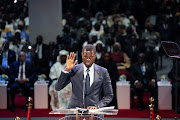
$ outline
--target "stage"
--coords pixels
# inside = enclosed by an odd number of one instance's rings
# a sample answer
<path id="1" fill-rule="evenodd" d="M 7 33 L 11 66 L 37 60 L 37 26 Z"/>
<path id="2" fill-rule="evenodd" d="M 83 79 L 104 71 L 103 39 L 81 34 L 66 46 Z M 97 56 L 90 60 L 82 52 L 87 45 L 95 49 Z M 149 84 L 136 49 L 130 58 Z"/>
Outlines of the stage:
<path id="1" fill-rule="evenodd" d="M 103 119 L 105 120 L 149 120 L 149 118 L 108 118 L 110 117 Z M 33 117 L 30 119 L 35 120 L 58 120 L 61 118 L 59 117 Z M 14 118 L 1 118 L 1 120 L 14 120 Z M 162 119 L 165 120 L 174 120 L 174 118 L 171 119 L 167 118 L 168 119 L 164 118 Z M 27 120 L 27 118 L 22 117 L 21 120 Z"/>

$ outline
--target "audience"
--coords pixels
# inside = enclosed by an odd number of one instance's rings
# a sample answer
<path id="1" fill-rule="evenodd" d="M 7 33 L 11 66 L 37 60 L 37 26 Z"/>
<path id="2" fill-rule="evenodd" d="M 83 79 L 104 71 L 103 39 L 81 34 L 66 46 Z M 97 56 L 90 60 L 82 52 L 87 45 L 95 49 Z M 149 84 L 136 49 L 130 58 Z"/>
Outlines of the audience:
<path id="1" fill-rule="evenodd" d="M 49 54 L 48 45 L 44 44 L 43 41 L 43 36 L 39 35 L 38 35 L 36 39 L 36 43 L 34 45 L 36 49 L 36 51 L 35 51 L 38 55 L 39 62 L 38 71 L 37 71 L 39 75 L 41 74 L 45 74 L 47 77 L 49 73 L 49 57 L 50 59 Z"/>
<path id="2" fill-rule="evenodd" d="M 138 43 L 138 39 L 137 39 L 135 34 L 133 34 L 129 36 L 128 41 L 129 41 L 127 47 L 124 49 L 130 59 L 131 63 L 132 64 L 136 62 L 137 62 L 137 57 Z"/>
<path id="3" fill-rule="evenodd" d="M 112 59 L 111 57 L 111 53 L 107 52 L 105 52 L 103 58 L 100 62 L 99 65 L 106 68 L 108 71 L 110 77 L 113 90 L 113 92 L 114 96 L 110 104 L 108 105 L 111 106 L 115 106 L 115 108 L 117 108 L 117 104 L 116 91 L 116 81 L 118 81 L 119 76 L 116 64 Z"/>
<path id="4" fill-rule="evenodd" d="M 138 109 L 139 110 L 141 111 L 142 110 L 146 107 L 144 107 L 143 98 L 143 93 L 145 89 L 148 89 L 151 93 L 151 95 L 154 99 L 155 100 L 154 105 L 154 112 L 158 113 L 158 100 L 157 83 L 157 78 L 156 73 L 152 64 L 147 62 L 146 61 L 146 55 L 144 53 L 140 53 L 138 56 L 138 62 L 134 63 L 131 67 L 131 85 L 134 89 L 135 88 L 137 96 L 139 101 L 139 105 L 140 105 Z"/>
<path id="5" fill-rule="evenodd" d="M 103 59 L 104 51 L 104 43 L 103 45 L 102 41 L 98 40 L 100 41 L 97 41 L 94 45 L 96 48 L 96 56 L 95 63 L 98 64 L 99 64 L 99 62 Z"/>
<path id="6" fill-rule="evenodd" d="M 68 51 L 64 50 L 62 50 L 59 52 L 59 56 L 57 56 L 57 62 L 53 64 L 53 65 L 50 70 L 49 77 L 52 81 L 52 82 L 49 88 L 49 93 L 51 97 L 50 105 L 51 105 L 52 110 L 65 108 L 69 107 L 67 106 L 71 95 L 72 90 L 72 86 L 71 83 L 69 84 L 64 88 L 60 91 L 56 91 L 55 89 L 55 85 L 56 81 L 60 75 L 62 70 L 65 70 L 66 66 L 66 58 L 68 54 Z"/>
<path id="7" fill-rule="evenodd" d="M 38 70 L 39 61 L 38 54 L 34 51 L 36 50 L 35 45 L 30 46 L 26 45 L 28 46 L 23 46 L 22 51 L 24 51 L 26 54 L 26 61 L 28 61 L 33 63 L 36 71 Z"/>
<path id="8" fill-rule="evenodd" d="M 5 44 L 4 49 L 2 52 L 0 56 L 0 63 L 2 67 L 3 73 L 4 74 L 8 75 L 9 73 L 10 66 L 15 60 L 16 62 L 16 56 L 15 52 L 9 49 L 9 42 L 7 41 L 3 43 Z"/>
<path id="9" fill-rule="evenodd" d="M 19 88 L 21 88 L 26 98 L 26 102 L 24 110 L 25 111 L 27 110 L 27 106 L 26 105 L 28 102 L 28 98 L 30 95 L 30 87 L 33 86 L 34 86 L 34 84 L 37 78 L 36 77 L 36 71 L 34 70 L 34 66 L 32 62 L 26 61 L 26 56 L 25 52 L 21 51 L 19 54 L 19 60 L 12 63 L 10 66 L 9 76 L 10 80 L 10 89 L 11 101 L 12 105 L 11 107 L 11 111 L 14 112 L 15 104 L 14 100 L 15 100 L 16 93 L 17 93 Z"/>
<path id="10" fill-rule="evenodd" d="M 119 76 L 123 74 L 127 76 L 127 80 L 130 80 L 130 74 L 128 70 L 129 69 L 131 64 L 130 65 L 130 60 L 126 53 L 122 52 L 121 49 L 121 44 L 117 42 L 116 42 L 113 47 L 113 52 L 111 54 L 112 60 L 116 63 L 119 75 Z"/>

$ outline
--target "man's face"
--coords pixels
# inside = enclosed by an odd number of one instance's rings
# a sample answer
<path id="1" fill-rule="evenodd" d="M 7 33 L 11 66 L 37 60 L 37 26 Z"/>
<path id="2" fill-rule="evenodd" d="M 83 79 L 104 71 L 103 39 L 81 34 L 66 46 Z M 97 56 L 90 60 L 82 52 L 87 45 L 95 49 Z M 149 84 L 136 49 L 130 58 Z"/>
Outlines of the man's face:
<path id="1" fill-rule="evenodd" d="M 102 45 L 101 44 L 97 44 L 96 47 L 96 52 L 101 52 L 102 50 Z"/>
<path id="2" fill-rule="evenodd" d="M 82 57 L 83 63 L 84 63 L 86 67 L 90 67 L 94 62 L 96 58 L 96 55 L 94 51 L 88 51 L 84 50 L 82 53 Z"/>
<path id="3" fill-rule="evenodd" d="M 19 61 L 22 63 L 24 63 L 26 59 L 26 56 L 24 52 L 20 52 L 22 53 L 19 53 Z"/>
<path id="4" fill-rule="evenodd" d="M 142 64 L 145 62 L 145 56 L 144 55 L 140 55 L 139 58 L 139 63 Z"/>
<path id="5" fill-rule="evenodd" d="M 65 55 L 61 55 L 60 58 L 61 64 L 65 64 L 66 62 L 66 60 L 67 56 Z"/>
<path id="6" fill-rule="evenodd" d="M 107 64 L 109 62 L 110 58 L 110 54 L 109 53 L 105 53 L 104 56 L 104 60 Z"/>
<path id="7" fill-rule="evenodd" d="M 118 45 L 114 45 L 113 48 L 116 53 L 119 49 L 119 46 Z"/>

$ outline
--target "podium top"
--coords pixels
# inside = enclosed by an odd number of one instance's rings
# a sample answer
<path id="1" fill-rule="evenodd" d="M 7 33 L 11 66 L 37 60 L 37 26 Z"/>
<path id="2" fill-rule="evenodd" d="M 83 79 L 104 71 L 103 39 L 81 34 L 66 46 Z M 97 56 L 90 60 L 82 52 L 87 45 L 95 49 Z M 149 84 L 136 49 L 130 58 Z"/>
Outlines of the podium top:
<path id="1" fill-rule="evenodd" d="M 166 53 L 169 57 L 180 58 L 180 49 L 177 43 L 168 41 L 162 41 L 161 43 Z"/>
<path id="2" fill-rule="evenodd" d="M 82 108 L 68 109 L 57 109 L 53 111 L 52 111 L 48 114 L 96 114 L 111 115 L 117 115 L 118 111 L 117 109 L 112 109 L 112 107 L 106 107 L 102 108 L 93 110 L 89 110 Z M 82 112 L 83 111 L 85 112 Z"/>

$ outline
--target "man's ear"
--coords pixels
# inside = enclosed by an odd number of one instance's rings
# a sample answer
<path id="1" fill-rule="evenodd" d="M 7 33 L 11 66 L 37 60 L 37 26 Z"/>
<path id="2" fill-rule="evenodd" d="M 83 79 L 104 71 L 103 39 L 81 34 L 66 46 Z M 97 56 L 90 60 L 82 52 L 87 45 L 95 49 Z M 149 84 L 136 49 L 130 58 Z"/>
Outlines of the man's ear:
<path id="1" fill-rule="evenodd" d="M 94 54 L 95 56 L 96 59 L 96 53 Z"/>

